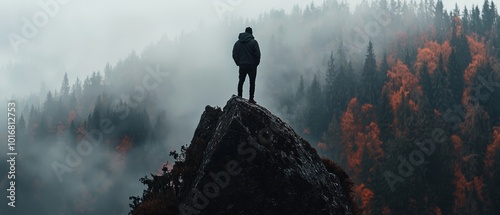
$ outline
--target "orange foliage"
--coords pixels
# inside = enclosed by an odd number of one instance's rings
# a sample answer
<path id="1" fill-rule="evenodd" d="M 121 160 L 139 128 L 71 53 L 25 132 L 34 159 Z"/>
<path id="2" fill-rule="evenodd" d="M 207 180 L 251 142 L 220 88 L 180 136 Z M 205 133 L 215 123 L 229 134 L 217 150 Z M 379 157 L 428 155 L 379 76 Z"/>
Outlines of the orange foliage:
<path id="1" fill-rule="evenodd" d="M 448 65 L 450 54 L 451 56 L 452 48 L 449 42 L 450 41 L 445 41 L 442 45 L 441 43 L 440 52 L 438 52 L 442 55 L 444 64 L 445 65 Z M 448 68 L 445 66 L 445 71 L 448 71 Z"/>
<path id="2" fill-rule="evenodd" d="M 362 111 L 364 115 L 365 113 L 365 115 L 369 113 L 369 111 L 372 111 L 373 109 L 373 105 L 371 104 L 364 104 L 362 107 Z"/>
<path id="3" fill-rule="evenodd" d="M 76 117 L 76 112 L 75 111 L 71 111 L 68 116 L 67 121 L 68 124 L 72 122 L 70 121 L 73 121 Z"/>
<path id="4" fill-rule="evenodd" d="M 477 36 L 467 36 L 468 41 L 470 48 L 472 58 L 472 62 L 469 64 L 464 73 L 464 83 L 466 87 L 463 94 L 462 101 L 465 104 L 469 104 L 470 95 L 472 88 L 472 78 L 476 75 L 477 69 L 481 66 L 487 61 L 485 45 L 483 41 L 478 41 Z"/>
<path id="5" fill-rule="evenodd" d="M 86 133 L 85 128 L 83 128 L 82 126 L 78 128 L 77 131 L 78 135 L 77 136 L 77 140 L 78 142 L 83 141 L 81 140 L 85 137 Z"/>
<path id="6" fill-rule="evenodd" d="M 467 86 L 470 86 L 472 83 L 472 79 L 476 73 L 478 68 L 486 62 L 486 59 L 484 55 L 475 55 L 473 58 L 472 62 L 469 64 L 465 71 L 464 76 L 464 81 Z"/>
<path id="7" fill-rule="evenodd" d="M 366 139 L 366 145 L 368 149 L 371 158 L 379 159 L 384 156 L 384 152 L 382 148 L 382 146 L 383 142 L 379 140 L 380 134 L 380 130 L 378 126 L 375 122 L 371 122 L 366 128 L 367 131 L 365 139 Z"/>
<path id="8" fill-rule="evenodd" d="M 398 60 L 397 64 L 388 72 L 389 80 L 384 87 L 384 91 L 388 92 L 388 95 L 390 99 L 390 103 L 394 113 L 395 113 L 400 106 L 404 98 L 409 97 L 420 98 L 423 94 L 421 88 L 418 83 L 418 79 L 415 75 L 411 73 L 406 65 L 402 61 Z"/>
<path id="9" fill-rule="evenodd" d="M 435 215 L 442 215 L 442 212 L 440 208 L 438 207 L 437 206 L 434 210 Z"/>
<path id="10" fill-rule="evenodd" d="M 461 153 L 463 149 L 463 143 L 461 139 L 458 135 L 452 135 L 450 138 L 453 145 L 454 151 L 456 155 L 460 155 L 458 154 Z"/>
<path id="11" fill-rule="evenodd" d="M 437 68 L 437 60 L 438 56 L 436 56 L 435 52 L 431 51 L 431 49 L 427 48 L 419 48 L 418 51 L 417 57 L 417 61 L 415 65 L 415 70 L 416 68 L 417 73 L 421 72 L 424 63 L 427 63 L 428 70 L 429 74 L 431 74 L 432 75 Z M 425 44 L 429 43 L 433 43 L 438 44 L 434 42 L 428 42 Z"/>
<path id="12" fill-rule="evenodd" d="M 371 202 L 374 196 L 374 194 L 370 189 L 366 188 L 364 184 L 363 183 L 357 186 L 356 185 L 355 191 L 354 191 L 357 198 L 361 200 L 361 205 L 362 213 L 360 214 L 366 215 L 371 214 Z"/>
<path id="13" fill-rule="evenodd" d="M 500 151 L 500 127 L 494 127 L 493 138 L 493 142 L 489 145 L 487 147 L 486 155 L 484 161 L 487 168 L 489 168 L 493 167 L 495 154 L 496 154 L 499 149 Z"/>
<path id="14" fill-rule="evenodd" d="M 317 146 L 318 149 L 327 150 L 328 148 L 328 147 L 325 143 L 321 142 L 319 142 L 318 141 Z"/>
<path id="15" fill-rule="evenodd" d="M 127 134 L 122 140 L 120 144 L 117 146 L 116 147 L 116 151 L 120 153 L 126 153 L 132 146 L 132 140 Z"/>
<path id="16" fill-rule="evenodd" d="M 470 188 L 470 182 L 467 182 L 467 181 L 461 170 L 459 165 L 456 164 L 454 168 L 455 174 L 455 189 L 454 193 L 455 199 L 455 210 L 458 211 L 463 207 L 464 207 L 466 200 L 466 193 L 468 189 L 469 186 Z"/>
<path id="17" fill-rule="evenodd" d="M 387 64 L 390 66 L 394 66 L 396 63 L 396 59 L 394 58 L 394 54 L 390 54 L 389 56 L 388 54 L 386 61 L 387 59 Z M 387 71 L 382 71 L 385 72 Z"/>
<path id="18" fill-rule="evenodd" d="M 418 112 L 419 108 L 415 101 L 411 99 L 409 101 L 410 108 L 415 112 Z"/>
<path id="19" fill-rule="evenodd" d="M 481 201 L 484 201 L 483 190 L 484 186 L 484 182 L 483 182 L 482 178 L 480 178 L 476 176 L 475 176 L 473 180 L 474 187 L 478 196 Z"/>
<path id="20" fill-rule="evenodd" d="M 346 153 L 347 159 L 347 163 L 349 168 L 354 171 L 355 175 L 358 175 L 361 170 L 360 166 L 362 159 L 361 154 L 362 156 L 364 148 L 363 146 L 361 130 L 360 126 L 360 122 L 358 110 L 357 99 L 353 98 L 349 103 L 346 112 L 342 115 L 341 120 L 341 127 L 343 140 L 345 144 Z"/>
<path id="21" fill-rule="evenodd" d="M 438 66 L 440 54 L 443 57 L 444 65 L 447 65 L 452 49 L 448 41 L 446 41 L 442 44 L 432 41 L 429 41 L 425 43 L 423 48 L 418 48 L 417 61 L 415 64 L 415 68 L 418 74 L 422 69 L 424 63 L 427 63 L 428 69 L 429 74 L 433 75 Z M 445 66 L 445 72 L 447 69 Z"/>
<path id="22" fill-rule="evenodd" d="M 370 159 L 376 160 L 381 158 L 385 155 L 382 149 L 382 142 L 379 138 L 380 134 L 380 130 L 376 122 L 373 111 L 373 106 L 370 104 L 366 104 L 361 107 L 360 108 L 357 102 L 357 98 L 353 98 L 349 103 L 346 112 L 341 117 L 341 122 L 342 140 L 345 145 L 345 154 L 349 170 L 353 172 L 356 177 L 362 171 L 361 166 L 361 162 L 371 162 L 369 161 L 364 161 L 362 156 L 364 152 L 367 152 Z M 373 171 L 371 169 L 366 171 Z"/>
<path id="23" fill-rule="evenodd" d="M 468 39 L 469 46 L 471 53 L 472 56 L 481 55 L 485 55 L 486 52 L 485 45 L 484 41 L 479 41 L 477 34 L 472 36 L 467 36 L 467 41 Z"/>

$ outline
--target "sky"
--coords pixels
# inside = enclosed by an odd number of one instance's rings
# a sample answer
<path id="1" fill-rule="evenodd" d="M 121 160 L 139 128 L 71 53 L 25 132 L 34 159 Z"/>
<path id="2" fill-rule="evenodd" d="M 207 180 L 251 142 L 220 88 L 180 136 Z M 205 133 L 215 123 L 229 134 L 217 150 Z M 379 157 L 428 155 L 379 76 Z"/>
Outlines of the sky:
<path id="1" fill-rule="evenodd" d="M 22 96 L 38 90 L 42 80 L 51 90 L 59 87 L 63 75 L 66 71 L 70 76 L 70 84 L 78 77 L 84 77 L 94 71 L 102 70 L 108 61 L 112 66 L 120 59 L 124 59 L 133 51 L 140 53 L 146 46 L 159 40 L 165 36 L 173 41 L 183 32 L 191 32 L 202 26 L 208 27 L 219 24 L 227 20 L 219 15 L 248 18 L 254 18 L 272 9 L 283 9 L 288 13 L 294 5 L 304 6 L 313 2 L 320 6 L 324 0 L 277 0 L 273 1 L 255 0 L 171 0 L 108 0 L 104 1 L 94 0 L 1 0 L 0 5 L 0 20 L 9 20 L 0 22 L 0 97 L 5 98 L 15 95 Z M 485 0 L 444 0 L 445 8 L 452 9 L 457 2 L 462 9 L 463 5 L 482 4 Z M 22 73 L 14 73 L 5 68 L 13 62 L 27 66 Z M 348 1 L 353 6 L 362 2 L 363 0 Z M 207 38 L 207 41 L 218 38 Z"/>

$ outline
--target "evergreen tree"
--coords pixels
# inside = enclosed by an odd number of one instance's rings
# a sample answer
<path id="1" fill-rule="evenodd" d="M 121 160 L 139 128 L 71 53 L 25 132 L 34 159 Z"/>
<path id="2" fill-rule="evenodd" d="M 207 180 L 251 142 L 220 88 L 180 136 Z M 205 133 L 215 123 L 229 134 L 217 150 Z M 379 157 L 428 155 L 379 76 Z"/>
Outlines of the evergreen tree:
<path id="1" fill-rule="evenodd" d="M 450 85 L 448 80 L 444 66 L 444 61 L 442 55 L 440 55 L 439 60 L 438 67 L 434 73 L 433 79 L 433 83 L 431 89 L 431 93 L 433 94 L 434 102 L 434 107 L 443 114 L 446 110 L 452 106 L 453 99 L 451 90 L 449 85 Z"/>
<path id="2" fill-rule="evenodd" d="M 17 128 L 16 134 L 18 134 L 20 136 L 25 134 L 26 128 L 26 122 L 24 118 L 24 116 L 22 113 L 21 115 L 18 122 L 17 121 L 16 130 Z"/>
<path id="3" fill-rule="evenodd" d="M 67 73 L 65 73 L 61 87 L 60 92 L 60 93 L 63 98 L 67 98 L 69 94 L 70 90 L 68 78 Z"/>
<path id="4" fill-rule="evenodd" d="M 484 31 L 483 30 L 483 24 L 481 18 L 481 14 L 478 6 L 472 8 L 471 21 L 471 31 L 482 35 Z"/>
<path id="5" fill-rule="evenodd" d="M 457 29 L 456 25 L 453 29 L 452 37 L 450 43 L 452 50 L 449 59 L 448 65 L 450 85 L 454 99 L 454 103 L 460 103 L 463 94 L 464 88 L 464 72 L 472 60 L 469 46 L 468 41 L 464 33 L 457 35 Z"/>
<path id="6" fill-rule="evenodd" d="M 419 71 L 419 82 L 423 92 L 424 96 L 426 96 L 433 109 L 435 106 L 436 105 L 434 96 L 433 96 L 431 88 L 432 88 L 432 84 L 427 63 L 424 63 L 421 69 L 421 71 Z"/>
<path id="7" fill-rule="evenodd" d="M 436 33 L 438 43 L 442 43 L 445 38 L 445 34 L 447 33 L 445 22 L 445 13 L 443 3 L 441 0 L 438 0 L 436 4 L 434 16 L 434 25 Z"/>
<path id="8" fill-rule="evenodd" d="M 302 101 L 300 100 L 304 99 L 305 95 L 305 89 L 303 77 L 301 74 L 300 78 L 299 85 L 296 93 L 295 96 L 296 101 Z"/>
<path id="9" fill-rule="evenodd" d="M 372 43 L 370 40 L 367 50 L 367 52 L 362 73 L 361 78 L 362 92 L 360 96 L 362 105 L 364 103 L 368 103 L 376 105 L 377 100 L 379 96 L 379 88 L 377 88 L 377 74 L 378 74 L 376 61 Z"/>
<path id="10" fill-rule="evenodd" d="M 483 24 L 483 28 L 481 33 L 485 33 L 490 32 L 491 29 L 494 23 L 495 17 L 496 16 L 495 11 L 493 11 L 495 8 L 493 1 L 492 3 L 492 7 L 494 8 L 491 8 L 488 0 L 485 0 L 483 5 L 482 12 L 481 16 Z"/>
<path id="11" fill-rule="evenodd" d="M 310 130 L 312 138 L 319 139 L 324 131 L 326 125 L 324 125 L 325 117 L 324 113 L 325 113 L 324 103 L 322 91 L 320 83 L 317 75 L 315 75 L 309 88 L 307 92 L 307 103 L 309 107 L 306 116 L 305 121 L 306 119 L 306 125 Z"/>
<path id="12" fill-rule="evenodd" d="M 465 6 L 463 11 L 462 22 L 462 33 L 466 34 L 470 33 L 470 23 L 471 21 L 469 12 L 466 6 Z"/>
<path id="13" fill-rule="evenodd" d="M 51 91 L 49 91 L 46 96 L 45 103 L 44 101 L 43 108 L 43 112 L 44 114 L 52 116 L 52 114 L 55 110 L 54 109 L 54 99 L 52 95 Z"/>

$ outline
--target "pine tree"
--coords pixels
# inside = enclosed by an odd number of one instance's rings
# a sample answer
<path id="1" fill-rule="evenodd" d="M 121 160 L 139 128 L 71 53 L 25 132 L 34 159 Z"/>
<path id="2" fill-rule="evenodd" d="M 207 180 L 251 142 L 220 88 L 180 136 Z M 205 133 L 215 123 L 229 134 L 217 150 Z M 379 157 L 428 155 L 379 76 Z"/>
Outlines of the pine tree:
<path id="1" fill-rule="evenodd" d="M 483 5 L 482 12 L 481 16 L 483 24 L 481 33 L 486 34 L 484 33 L 490 32 L 491 29 L 494 23 L 495 17 L 494 11 L 491 10 L 495 8 L 491 8 L 488 0 L 485 0 Z M 493 7 L 495 6 L 494 5 L 492 1 Z"/>
<path id="2" fill-rule="evenodd" d="M 464 33 L 457 35 L 457 29 L 456 24 L 453 30 L 452 37 L 450 43 L 451 48 L 452 46 L 452 51 L 450 55 L 448 65 L 447 67 L 449 72 L 450 88 L 451 88 L 455 103 L 460 103 L 463 94 L 464 88 L 464 72 L 472 60 L 468 41 Z"/>
<path id="3" fill-rule="evenodd" d="M 333 114 L 334 106 L 335 84 L 336 72 L 335 65 L 335 61 L 333 55 L 333 51 L 332 51 L 327 65 L 326 76 L 326 81 L 324 89 L 325 93 L 325 102 L 327 109 L 328 113 Z M 331 114 L 329 118 L 333 117 L 331 116 Z"/>
<path id="4" fill-rule="evenodd" d="M 481 14 L 478 6 L 474 7 L 473 6 L 471 17 L 471 28 L 472 32 L 479 33 L 477 34 L 483 35 L 483 25 L 480 15 L 481 17 Z"/>
<path id="5" fill-rule="evenodd" d="M 438 0 L 436 4 L 434 16 L 434 25 L 436 33 L 438 43 L 442 43 L 444 39 L 446 31 L 445 18 L 445 12 L 442 10 L 444 9 L 443 2 L 440 0 Z"/>
<path id="6" fill-rule="evenodd" d="M 65 73 L 61 87 L 60 92 L 60 93 L 63 98 L 67 98 L 69 94 L 70 89 L 69 84 L 67 73 Z"/>
<path id="7" fill-rule="evenodd" d="M 470 15 L 468 10 L 466 6 L 465 6 L 463 11 L 462 22 L 462 33 L 466 34 L 470 33 L 470 24 L 471 20 L 470 19 Z"/>
<path id="8" fill-rule="evenodd" d="M 371 104 L 376 105 L 377 99 L 379 95 L 379 90 L 381 90 L 377 88 L 377 74 L 378 74 L 376 61 L 372 42 L 370 41 L 368 45 L 367 52 L 362 73 L 361 78 L 362 92 L 360 97 L 362 104 L 367 103 Z"/>
<path id="9" fill-rule="evenodd" d="M 433 79 L 433 83 L 431 89 L 433 95 L 435 108 L 443 114 L 447 109 L 451 107 L 453 100 L 452 93 L 449 85 L 450 85 L 448 80 L 444 66 L 444 61 L 442 55 L 440 55 L 439 60 L 438 67 L 434 73 Z"/>
<path id="10" fill-rule="evenodd" d="M 315 75 L 309 88 L 307 92 L 307 103 L 309 107 L 306 113 L 306 125 L 311 131 L 312 138 L 319 139 L 324 131 L 326 125 L 324 124 L 325 118 L 325 112 L 323 96 L 320 82 L 317 75 Z"/>
<path id="11" fill-rule="evenodd" d="M 24 118 L 24 116 L 22 113 L 16 126 L 17 131 L 15 132 L 20 136 L 25 134 L 26 126 L 26 122 Z"/>
<path id="12" fill-rule="evenodd" d="M 304 99 L 305 95 L 305 89 L 303 77 L 301 74 L 300 78 L 299 85 L 297 89 L 297 91 L 295 95 L 296 102 L 297 101 L 302 101 L 300 100 Z"/>
<path id="13" fill-rule="evenodd" d="M 432 93 L 432 89 L 431 91 L 432 85 L 431 78 L 429 72 L 428 66 L 426 62 L 424 62 L 424 64 L 418 74 L 419 74 L 419 82 L 422 88 L 422 89 L 424 96 L 427 96 L 429 102 L 433 108 L 435 107 L 436 103 L 435 104 L 435 99 Z"/>
<path id="14" fill-rule="evenodd" d="M 50 112 L 50 114 L 53 110 L 54 106 L 54 101 L 51 91 L 49 91 L 46 96 L 45 103 L 44 101 L 43 108 L 43 112 L 46 114 Z"/>

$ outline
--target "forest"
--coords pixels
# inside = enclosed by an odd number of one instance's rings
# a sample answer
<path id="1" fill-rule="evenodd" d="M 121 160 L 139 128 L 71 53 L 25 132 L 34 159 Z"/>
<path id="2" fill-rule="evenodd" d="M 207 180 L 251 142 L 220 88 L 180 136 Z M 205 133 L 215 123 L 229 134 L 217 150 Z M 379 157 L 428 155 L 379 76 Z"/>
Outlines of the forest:
<path id="1" fill-rule="evenodd" d="M 199 50 L 206 34 L 186 33 L 173 41 L 166 38 L 151 44 L 139 54 L 134 52 L 114 65 L 107 64 L 102 71 L 95 71 L 83 79 L 65 75 L 59 87 L 41 85 L 39 92 L 17 99 L 19 108 L 18 135 L 23 158 L 19 191 L 32 206 L 20 210 L 69 214 L 123 214 L 129 211 L 129 196 L 138 196 L 144 189 L 138 179 L 150 173 L 161 175 L 163 165 L 173 161 L 168 153 L 188 143 L 203 107 L 209 103 L 223 104 L 236 88 L 236 76 L 230 60 L 230 48 L 242 26 L 252 26 L 262 47 L 263 59 L 259 70 L 256 99 L 286 121 L 316 148 L 321 155 L 330 158 L 344 168 L 355 184 L 354 194 L 362 214 L 500 214 L 500 58 L 500 17 L 493 1 L 485 0 L 483 5 L 456 5 L 453 10 L 445 10 L 442 0 L 398 1 L 378 0 L 356 6 L 351 10 L 349 5 L 335 0 L 327 0 L 321 5 L 310 4 L 305 8 L 296 7 L 289 13 L 282 10 L 273 10 L 254 20 L 232 19 L 205 32 L 209 35 L 224 35 L 205 48 L 218 50 L 211 59 L 196 65 L 190 63 L 191 58 L 207 56 L 208 50 Z M 85 140 L 92 130 L 102 130 L 103 123 L 111 123 L 114 129 L 101 135 L 90 154 L 82 157 L 81 165 L 69 167 L 64 163 L 70 148 Z M 198 80 L 214 77 L 203 70 L 218 75 L 220 81 L 229 84 L 199 83 L 210 92 L 189 88 L 196 73 L 204 73 Z M 145 87 L 143 81 L 148 74 L 159 83 L 155 87 Z M 12 71 L 31 69 L 30 65 L 12 64 L 8 69 Z M 48 206 L 49 202 L 58 202 L 57 206 Z M 71 84 L 69 78 L 77 79 Z"/>

